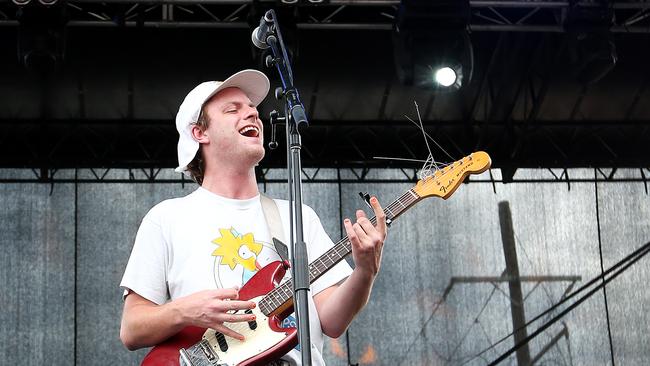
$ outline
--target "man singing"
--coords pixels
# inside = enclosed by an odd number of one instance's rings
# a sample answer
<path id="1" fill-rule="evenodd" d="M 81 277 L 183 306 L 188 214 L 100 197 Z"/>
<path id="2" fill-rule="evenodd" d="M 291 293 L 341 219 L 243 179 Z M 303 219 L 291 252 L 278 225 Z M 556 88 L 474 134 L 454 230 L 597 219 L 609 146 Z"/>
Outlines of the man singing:
<path id="1" fill-rule="evenodd" d="M 211 328 L 226 336 L 246 343 L 245 334 L 235 325 L 255 321 L 255 315 L 247 310 L 256 308 L 255 302 L 238 300 L 239 289 L 264 266 L 280 259 L 272 243 L 258 189 L 254 168 L 264 158 L 263 126 L 256 108 L 268 94 L 270 80 L 257 70 L 243 70 L 222 81 L 211 81 L 200 84 L 185 97 L 177 115 L 179 171 L 191 176 L 200 186 L 187 196 L 163 201 L 152 208 L 143 218 L 121 284 L 125 292 L 120 338 L 129 350 L 156 345 L 188 326 Z M 345 218 L 344 225 L 351 243 L 355 267 L 353 271 L 344 260 L 311 284 L 309 303 L 313 365 L 323 365 L 323 334 L 335 338 L 344 333 L 354 317 L 367 302 L 379 268 L 383 243 L 386 236 L 385 213 L 375 197 L 370 202 L 378 221 L 374 226 L 361 210 L 357 211 L 355 223 Z M 310 262 L 332 247 L 333 243 L 325 232 L 318 217 L 311 208 L 303 206 L 304 235 Z M 273 200 L 278 207 L 285 237 L 289 237 L 289 206 L 286 200 Z M 300 365 L 300 352 L 294 348 L 281 358 L 290 365 Z M 282 326 L 294 326 L 294 317 L 290 315 Z"/>

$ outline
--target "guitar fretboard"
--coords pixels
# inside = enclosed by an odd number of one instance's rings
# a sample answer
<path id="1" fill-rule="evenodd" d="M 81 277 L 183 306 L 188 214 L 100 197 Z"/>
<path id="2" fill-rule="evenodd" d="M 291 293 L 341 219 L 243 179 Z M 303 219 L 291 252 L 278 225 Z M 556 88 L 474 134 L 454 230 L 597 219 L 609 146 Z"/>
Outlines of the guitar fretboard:
<path id="1" fill-rule="evenodd" d="M 309 265 L 309 282 L 312 283 L 352 252 L 351 244 L 347 236 L 335 244 L 335 245 Z M 268 316 L 273 313 L 288 301 L 292 301 L 293 291 L 293 287 L 292 280 L 288 280 L 269 292 L 258 304 L 261 311 Z M 396 200 L 384 208 L 387 220 L 393 221 L 422 198 L 412 189 L 410 189 Z M 374 215 L 370 220 L 374 226 L 377 223 Z"/>

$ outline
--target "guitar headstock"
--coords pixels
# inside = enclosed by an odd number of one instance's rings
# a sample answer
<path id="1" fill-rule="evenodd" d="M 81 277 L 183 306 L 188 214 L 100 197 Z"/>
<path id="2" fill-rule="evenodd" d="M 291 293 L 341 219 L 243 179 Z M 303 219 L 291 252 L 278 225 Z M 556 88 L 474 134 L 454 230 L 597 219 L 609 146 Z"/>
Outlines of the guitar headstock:
<path id="1" fill-rule="evenodd" d="M 412 190 L 422 198 L 433 196 L 440 197 L 446 199 L 453 194 L 453 193 L 468 175 L 481 173 L 487 170 L 491 165 L 491 160 L 488 154 L 482 151 L 477 151 L 437 171 L 431 176 L 421 179 Z"/>

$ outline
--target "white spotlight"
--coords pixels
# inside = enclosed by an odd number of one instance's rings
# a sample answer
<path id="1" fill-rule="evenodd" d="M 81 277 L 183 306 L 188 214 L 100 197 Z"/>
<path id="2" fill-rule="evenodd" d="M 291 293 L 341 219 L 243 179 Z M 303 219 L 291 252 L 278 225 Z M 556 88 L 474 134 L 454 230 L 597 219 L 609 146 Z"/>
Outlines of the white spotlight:
<path id="1" fill-rule="evenodd" d="M 452 68 L 448 67 L 442 67 L 435 71 L 434 78 L 435 82 L 440 85 L 444 87 L 448 87 L 452 85 L 456 82 L 457 76 L 456 72 Z"/>
<path id="2" fill-rule="evenodd" d="M 18 5 L 19 6 L 24 6 L 30 3 L 31 0 L 12 0 L 14 4 Z"/>

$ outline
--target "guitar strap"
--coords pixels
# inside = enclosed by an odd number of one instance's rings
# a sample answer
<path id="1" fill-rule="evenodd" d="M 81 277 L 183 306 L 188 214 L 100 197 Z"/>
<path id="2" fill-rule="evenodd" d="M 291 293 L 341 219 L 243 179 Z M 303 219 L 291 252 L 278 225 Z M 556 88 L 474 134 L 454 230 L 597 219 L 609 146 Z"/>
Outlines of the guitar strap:
<path id="1" fill-rule="evenodd" d="M 283 260 L 288 260 L 288 248 L 283 242 L 285 241 L 283 227 L 278 207 L 275 201 L 267 195 L 260 193 L 260 197 L 263 213 L 265 217 L 267 225 L 277 252 L 281 256 Z M 268 366 L 288 366 L 291 364 L 284 360 L 276 360 L 269 363 Z"/>
<path id="2" fill-rule="evenodd" d="M 271 237 L 278 240 L 272 240 L 276 247 L 276 251 L 282 256 L 288 254 L 288 249 L 284 243 L 285 241 L 283 228 L 278 206 L 274 200 L 261 192 L 260 197 L 262 208 Z M 283 257 L 284 260 L 288 260 L 288 258 Z M 278 246 L 282 246 L 279 249 Z"/>

